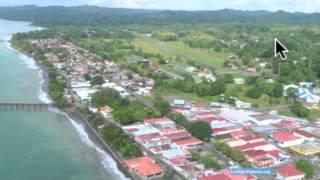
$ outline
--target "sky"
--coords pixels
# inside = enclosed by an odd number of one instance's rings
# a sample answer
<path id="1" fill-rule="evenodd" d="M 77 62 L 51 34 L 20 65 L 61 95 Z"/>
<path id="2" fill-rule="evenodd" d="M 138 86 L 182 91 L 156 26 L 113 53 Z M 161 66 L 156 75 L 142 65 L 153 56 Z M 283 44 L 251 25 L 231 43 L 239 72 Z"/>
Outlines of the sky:
<path id="1" fill-rule="evenodd" d="M 214 10 L 230 8 L 230 9 L 251 10 L 264 10 L 273 11 L 282 10 L 292 12 L 320 12 L 320 0 L 0 0 L 0 6 L 6 6 L 27 5 L 33 4 L 41 6 L 56 5 L 68 6 L 85 5 L 95 5 L 109 7 L 135 8 L 148 9 L 158 9 L 181 10 Z"/>

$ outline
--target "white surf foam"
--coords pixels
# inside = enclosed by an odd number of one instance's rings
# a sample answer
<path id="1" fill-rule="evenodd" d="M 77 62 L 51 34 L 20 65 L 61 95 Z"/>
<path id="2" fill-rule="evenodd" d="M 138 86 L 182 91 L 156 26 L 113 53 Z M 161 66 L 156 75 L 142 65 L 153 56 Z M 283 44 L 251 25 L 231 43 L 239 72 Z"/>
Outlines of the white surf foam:
<path id="1" fill-rule="evenodd" d="M 40 100 L 45 103 L 52 103 L 52 101 L 48 94 L 43 90 L 43 88 L 45 81 L 43 74 L 43 70 L 41 68 L 38 72 L 39 77 L 40 81 L 39 80 L 40 86 L 38 93 L 38 96 L 39 100 Z"/>
<path id="2" fill-rule="evenodd" d="M 8 49 L 13 50 L 15 49 L 11 46 L 11 45 L 10 41 L 12 37 L 12 35 L 8 35 L 8 36 L 4 38 L 5 44 Z"/>
<path id="3" fill-rule="evenodd" d="M 13 48 L 11 45 L 10 40 L 12 37 L 12 35 L 10 35 L 5 38 L 5 43 L 8 49 L 10 49 L 18 52 L 19 53 L 18 57 L 19 55 L 19 58 L 23 60 L 27 66 L 28 68 L 36 70 L 40 68 L 36 65 L 36 63 L 33 58 L 29 57 Z"/>
<path id="4" fill-rule="evenodd" d="M 36 70 L 40 68 L 36 65 L 36 63 L 33 59 L 33 58 L 27 56 L 21 53 L 20 52 L 19 56 L 25 63 L 26 64 L 28 68 Z"/>
<path id="5" fill-rule="evenodd" d="M 88 134 L 85 129 L 85 128 L 82 124 L 78 123 L 74 120 L 67 114 L 62 112 L 57 109 L 52 109 L 52 111 L 57 113 L 62 114 L 68 118 L 73 126 L 76 130 L 82 142 L 86 144 L 89 147 L 95 150 L 99 157 L 101 161 L 100 161 L 104 168 L 108 170 L 112 170 L 110 171 L 121 180 L 130 180 L 130 178 L 128 178 L 117 168 L 117 164 L 114 159 L 102 149 L 95 144 L 90 138 Z"/>
<path id="6" fill-rule="evenodd" d="M 122 180 L 130 180 L 117 168 L 117 164 L 114 159 L 102 149 L 95 144 L 90 138 L 84 127 L 80 124 L 75 121 L 65 113 L 62 112 L 57 109 L 51 109 L 52 112 L 58 113 L 63 115 L 67 117 L 70 121 L 73 126 L 76 130 L 82 142 L 86 144 L 89 147 L 95 150 L 101 160 L 101 163 L 105 169 L 110 170 L 118 177 Z M 49 95 L 43 90 L 43 86 L 45 82 L 45 80 L 43 74 L 43 70 L 37 66 L 37 65 L 33 58 L 31 58 L 19 52 L 19 57 L 26 63 L 27 67 L 31 69 L 38 70 L 39 77 L 40 81 L 40 87 L 38 93 L 38 99 L 45 103 L 51 103 L 52 101 Z M 6 44 L 9 49 L 16 50 L 10 45 L 10 40 L 12 36 L 7 36 L 9 37 L 5 38 Z"/>
<path id="7" fill-rule="evenodd" d="M 72 124 L 76 129 L 77 130 L 82 141 L 90 147 L 96 150 L 96 151 L 99 155 L 101 158 L 101 162 L 105 169 L 111 169 L 113 173 L 122 179 L 128 179 L 118 170 L 116 162 L 112 159 L 110 155 L 109 155 L 103 150 L 94 144 L 92 140 L 89 137 L 87 133 L 82 125 L 77 123 L 69 117 L 68 117 L 70 120 Z"/>

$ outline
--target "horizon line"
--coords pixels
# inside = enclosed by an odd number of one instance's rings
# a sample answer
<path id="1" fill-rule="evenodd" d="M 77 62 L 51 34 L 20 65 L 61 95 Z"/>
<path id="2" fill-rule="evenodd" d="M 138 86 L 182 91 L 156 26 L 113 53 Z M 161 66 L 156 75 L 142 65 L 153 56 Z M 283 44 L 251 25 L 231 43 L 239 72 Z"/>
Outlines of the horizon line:
<path id="1" fill-rule="evenodd" d="M 304 14 L 319 14 L 320 12 L 313 12 L 293 11 L 289 11 L 281 9 L 276 10 L 272 11 L 272 10 L 259 9 L 255 10 L 251 9 L 241 9 L 231 8 L 211 9 L 194 9 L 196 10 L 188 9 L 157 9 L 149 8 L 121 7 L 116 7 L 97 5 L 90 5 L 86 4 L 80 5 L 70 5 L 72 6 L 64 5 L 42 5 L 30 4 L 27 4 L 23 5 L 13 5 L 1 6 L 0 4 L 0 8 L 11 8 L 26 7 L 30 6 L 31 7 L 43 8 L 54 7 L 63 7 L 67 8 L 84 7 L 93 7 L 111 9 L 120 9 L 137 10 L 156 11 L 167 11 L 186 12 L 211 12 L 227 10 L 239 11 L 248 12 L 265 12 L 274 13 L 281 12 L 295 14 L 299 13 Z"/>

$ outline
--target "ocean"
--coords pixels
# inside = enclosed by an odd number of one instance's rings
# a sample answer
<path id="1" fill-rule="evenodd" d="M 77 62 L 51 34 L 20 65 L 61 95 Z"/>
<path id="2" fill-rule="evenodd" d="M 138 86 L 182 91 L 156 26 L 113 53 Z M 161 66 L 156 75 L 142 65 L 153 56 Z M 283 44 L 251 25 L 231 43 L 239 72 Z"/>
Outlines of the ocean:
<path id="1" fill-rule="evenodd" d="M 117 169 L 116 163 L 111 157 L 92 141 L 82 125 L 56 110 L 48 111 L 18 111 L 0 110 L 0 179 L 9 180 L 112 180 L 117 180 L 126 179 L 124 175 Z M 51 102 L 47 94 L 42 89 L 43 83 L 45 82 L 42 76 L 42 71 L 32 59 L 20 53 L 11 47 L 8 41 L 13 33 L 37 30 L 37 28 L 30 25 L 31 23 L 0 20 L 0 103 L 12 102 L 23 103 Z"/>

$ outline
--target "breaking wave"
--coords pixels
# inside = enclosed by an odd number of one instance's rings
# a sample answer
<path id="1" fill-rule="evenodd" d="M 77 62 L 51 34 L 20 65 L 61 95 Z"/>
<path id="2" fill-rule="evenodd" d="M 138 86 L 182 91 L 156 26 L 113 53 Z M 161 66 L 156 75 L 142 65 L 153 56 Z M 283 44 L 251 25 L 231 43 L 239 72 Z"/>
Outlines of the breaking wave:
<path id="1" fill-rule="evenodd" d="M 82 142 L 90 148 L 94 149 L 98 155 L 101 162 L 101 163 L 105 169 L 110 171 L 118 178 L 122 180 L 128 180 L 131 178 L 128 178 L 118 169 L 117 164 L 113 158 L 107 153 L 102 149 L 95 144 L 90 138 L 83 125 L 77 122 L 71 118 L 68 114 L 64 113 L 57 109 L 51 109 L 53 112 L 61 114 L 67 117 L 77 132 Z M 46 82 L 43 74 L 43 70 L 38 66 L 33 58 L 26 56 L 26 55 L 19 52 L 19 57 L 24 61 L 27 66 L 27 68 L 38 70 L 39 79 L 40 87 L 38 93 L 38 99 L 43 102 L 46 103 L 51 103 L 52 101 L 50 97 L 46 91 L 45 93 L 44 87 Z M 8 36 L 5 40 L 8 48 L 11 49 L 16 50 L 11 46 L 10 42 L 11 36 Z"/>
<path id="2" fill-rule="evenodd" d="M 88 134 L 85 129 L 85 128 L 82 124 L 78 123 L 74 120 L 67 114 L 58 110 L 59 109 L 52 109 L 53 112 L 61 114 L 67 117 L 70 121 L 73 127 L 74 127 L 78 134 L 82 142 L 92 149 L 95 150 L 98 155 L 100 159 L 100 161 L 104 168 L 110 172 L 112 172 L 115 176 L 121 180 L 128 180 L 131 178 L 128 178 L 118 169 L 117 164 L 113 158 L 102 149 L 95 144 L 90 138 Z"/>
<path id="3" fill-rule="evenodd" d="M 43 71 L 41 68 L 38 72 L 39 77 L 40 81 L 40 87 L 38 92 L 38 96 L 39 100 L 40 100 L 45 103 L 52 103 L 52 101 L 49 95 L 47 95 L 49 94 L 45 92 L 43 88 L 44 88 L 45 84 L 45 80 L 44 78 Z"/>
<path id="4" fill-rule="evenodd" d="M 27 66 L 27 68 L 33 69 L 35 70 L 39 69 L 39 68 L 33 58 L 27 56 L 21 53 L 20 52 L 19 56 L 25 63 Z"/>

